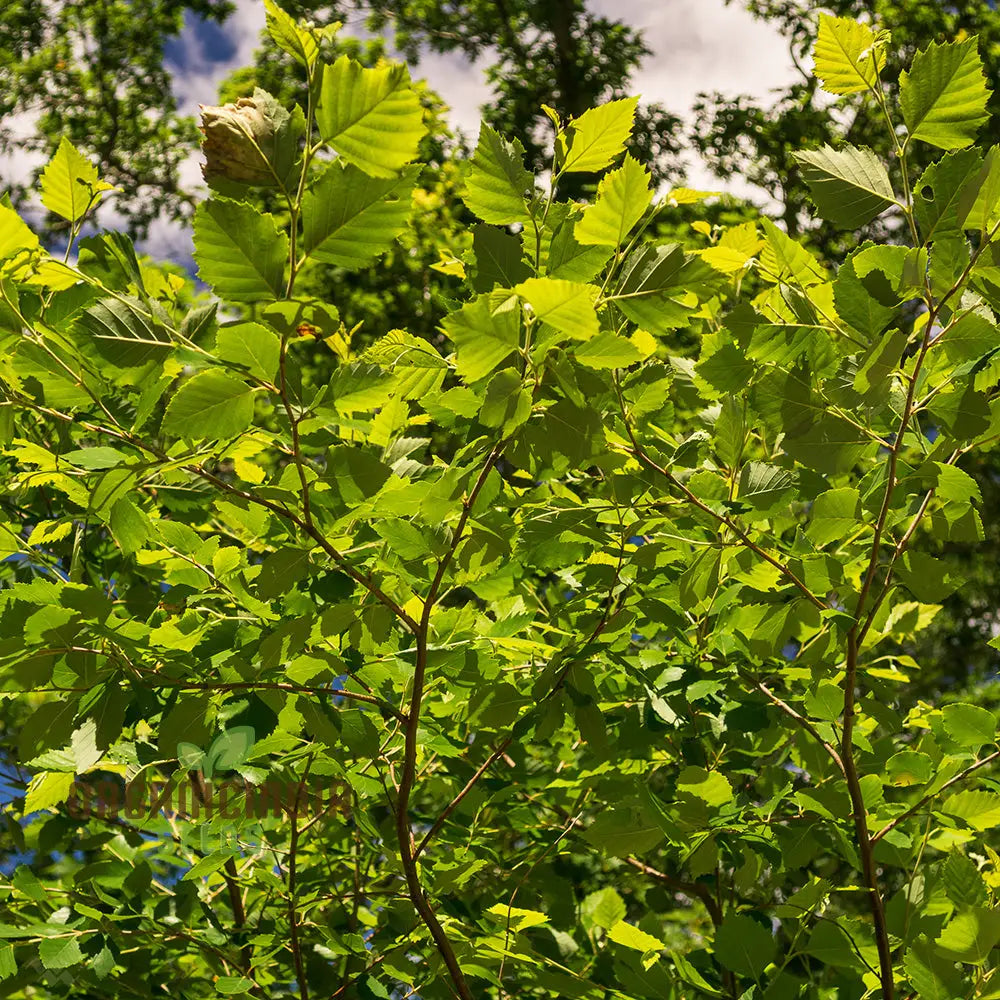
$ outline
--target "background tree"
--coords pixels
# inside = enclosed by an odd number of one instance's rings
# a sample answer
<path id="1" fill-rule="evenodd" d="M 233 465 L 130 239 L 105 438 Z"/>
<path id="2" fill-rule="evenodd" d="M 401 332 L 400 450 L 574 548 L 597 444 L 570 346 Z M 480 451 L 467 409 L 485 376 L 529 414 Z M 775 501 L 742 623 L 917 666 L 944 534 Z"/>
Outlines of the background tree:
<path id="1" fill-rule="evenodd" d="M 162 211 L 173 217 L 189 216 L 194 202 L 178 183 L 177 168 L 198 142 L 195 124 L 189 116 L 178 115 L 169 73 L 164 65 L 164 44 L 180 32 L 186 12 L 219 24 L 234 10 L 230 0 L 148 0 L 139 7 L 127 0 L 10 0 L 2 9 L 3 29 L 0 39 L 0 151 L 10 154 L 19 150 L 51 156 L 64 135 L 97 161 L 105 181 L 121 189 L 115 199 L 116 208 L 128 218 L 133 231 L 140 236 Z M 35 122 L 24 135 L 14 131 L 8 121 L 15 115 Z M 57 234 L 65 238 L 65 220 L 52 219 Z M 15 201 L 26 195 L 26 185 L 10 191 Z"/>

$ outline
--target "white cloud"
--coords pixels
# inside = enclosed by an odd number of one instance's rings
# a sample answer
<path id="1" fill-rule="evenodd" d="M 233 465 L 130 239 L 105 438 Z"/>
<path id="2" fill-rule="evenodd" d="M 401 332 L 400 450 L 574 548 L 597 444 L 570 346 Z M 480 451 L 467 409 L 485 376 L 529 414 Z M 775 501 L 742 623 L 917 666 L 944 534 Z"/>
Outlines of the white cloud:
<path id="1" fill-rule="evenodd" d="M 653 51 L 633 78 L 633 89 L 647 101 L 662 103 L 673 112 L 687 117 L 700 93 L 718 91 L 728 96 L 743 94 L 765 99 L 772 90 L 789 85 L 798 76 L 784 39 L 774 27 L 753 17 L 739 3 L 725 4 L 720 0 L 673 0 L 669 3 L 644 0 L 593 0 L 591 7 L 606 16 L 616 18 L 643 31 L 646 44 Z M 688 184 L 693 187 L 724 191 L 761 201 L 762 191 L 736 177 L 722 184 L 694 154 L 688 160 Z"/>

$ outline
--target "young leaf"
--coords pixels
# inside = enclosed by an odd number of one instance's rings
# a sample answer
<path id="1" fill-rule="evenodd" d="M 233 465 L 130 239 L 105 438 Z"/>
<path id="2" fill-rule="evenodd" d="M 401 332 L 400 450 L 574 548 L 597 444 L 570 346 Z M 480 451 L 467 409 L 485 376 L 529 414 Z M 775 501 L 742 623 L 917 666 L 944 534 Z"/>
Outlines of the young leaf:
<path id="1" fill-rule="evenodd" d="M 933 42 L 915 56 L 911 68 L 900 75 L 900 102 L 905 122 L 911 138 L 919 139 L 946 150 L 965 147 L 973 142 L 980 127 L 988 118 L 986 107 L 989 97 L 976 37 L 959 42 L 940 44 Z"/>
<path id="2" fill-rule="evenodd" d="M 795 154 L 820 215 L 829 221 L 844 228 L 855 229 L 866 224 L 879 214 L 896 202 L 886 168 L 870 149 L 849 146 L 836 150 L 827 145 L 816 150 Z"/>
<path id="3" fill-rule="evenodd" d="M 832 17 L 821 13 L 814 52 L 816 76 L 820 79 L 823 89 L 832 94 L 845 95 L 873 88 L 885 61 L 884 49 L 875 33 L 869 26 L 853 19 Z"/>
<path id="4" fill-rule="evenodd" d="M 218 294 L 236 301 L 247 302 L 265 301 L 281 296 L 285 264 L 288 254 L 288 237 L 278 229 L 271 215 L 261 213 L 250 205 L 219 198 L 213 198 L 198 205 L 194 221 L 194 255 L 201 279 L 212 285 Z"/>
<path id="5" fill-rule="evenodd" d="M 624 920 L 620 920 L 609 929 L 607 935 L 610 940 L 627 948 L 644 953 L 661 951 L 667 946 L 661 941 L 632 924 L 628 923 Z"/>
<path id="6" fill-rule="evenodd" d="M 625 143 L 632 129 L 638 98 L 626 98 L 613 101 L 587 111 L 568 125 L 572 135 L 567 147 L 566 139 L 561 138 L 562 162 L 557 164 L 559 170 L 567 172 L 597 172 L 610 165 L 625 149 Z"/>
<path id="7" fill-rule="evenodd" d="M 233 437 L 247 428 L 253 419 L 253 391 L 244 383 L 220 371 L 210 370 L 198 373 L 183 383 L 168 404 L 163 421 L 163 431 L 174 435 L 199 439 L 219 439 Z"/>
<path id="8" fill-rule="evenodd" d="M 599 322 L 594 305 L 594 295 L 597 291 L 592 286 L 550 278 L 531 278 L 519 284 L 515 290 L 531 308 L 540 321 L 547 323 L 559 331 L 575 339 L 587 340 L 599 333 Z"/>
<path id="9" fill-rule="evenodd" d="M 474 382 L 486 376 L 502 363 L 519 346 L 520 326 L 520 308 L 517 298 L 503 290 L 481 295 L 446 317 L 442 324 L 446 333 L 457 348 L 457 371 L 467 382 Z"/>
<path id="10" fill-rule="evenodd" d="M 523 164 L 524 148 L 518 139 L 507 141 L 488 125 L 483 123 L 475 153 L 472 159 L 462 197 L 467 207 L 484 222 L 501 225 L 516 223 L 530 223 L 531 216 L 525 201 L 525 194 L 533 190 L 534 180 Z"/>
<path id="11" fill-rule="evenodd" d="M 376 177 L 391 177 L 416 157 L 420 141 L 426 132 L 423 122 L 423 112 L 417 95 L 409 85 L 409 74 L 403 64 L 385 65 L 369 69 L 344 54 L 333 64 L 324 67 L 316 118 L 322 138 L 350 162 Z"/>
<path id="12" fill-rule="evenodd" d="M 313 187 L 305 193 L 303 209 L 304 222 L 303 247 L 305 254 L 318 260 L 355 270 L 362 268 L 388 249 L 406 226 L 411 210 L 411 195 L 420 167 L 411 167 L 398 176 L 375 179 L 352 165 L 334 162 L 323 174 Z"/>
<path id="13" fill-rule="evenodd" d="M 314 65 L 318 54 L 318 46 L 311 32 L 303 28 L 273 0 L 264 0 L 267 30 L 272 39 L 279 47 L 306 67 Z"/>
<path id="14" fill-rule="evenodd" d="M 576 225 L 573 235 L 579 244 L 592 245 L 620 246 L 633 227 L 642 217 L 652 200 L 649 172 L 630 155 L 626 155 L 623 166 L 605 175 L 600 182 L 596 200 L 584 210 L 582 218 Z"/>
<path id="15" fill-rule="evenodd" d="M 41 178 L 41 200 L 46 209 L 73 223 L 78 222 L 92 205 L 96 205 L 102 192 L 112 189 L 112 185 L 100 181 L 97 169 L 87 158 L 80 154 L 68 139 L 63 135 L 56 153 L 43 172 Z"/>

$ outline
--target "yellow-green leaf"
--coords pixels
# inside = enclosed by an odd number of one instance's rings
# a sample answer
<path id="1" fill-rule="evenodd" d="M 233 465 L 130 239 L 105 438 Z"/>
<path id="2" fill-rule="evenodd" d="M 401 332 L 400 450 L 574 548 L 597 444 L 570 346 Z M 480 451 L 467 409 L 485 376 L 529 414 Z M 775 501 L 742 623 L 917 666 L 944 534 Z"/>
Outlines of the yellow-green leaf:
<path id="1" fill-rule="evenodd" d="M 652 200 L 649 172 L 630 155 L 626 155 L 622 166 L 606 175 L 600 182 L 596 200 L 584 210 L 581 220 L 575 225 L 574 236 L 578 243 L 585 245 L 620 246 L 631 230 L 642 217 Z"/>
<path id="2" fill-rule="evenodd" d="M 986 108 L 989 98 L 976 36 L 960 42 L 941 44 L 933 43 L 916 55 L 909 70 L 902 73 L 900 79 L 900 103 L 910 138 L 919 139 L 946 150 L 968 146 L 975 140 L 978 130 L 989 117 Z"/>
<path id="3" fill-rule="evenodd" d="M 403 64 L 386 65 L 368 69 L 344 54 L 333 64 L 324 68 L 319 102 L 316 117 L 322 138 L 340 154 L 370 174 L 379 177 L 390 177 L 416 157 L 420 141 L 426 132 L 421 105 L 415 91 L 411 88 L 407 69 Z"/>
<path id="4" fill-rule="evenodd" d="M 41 178 L 41 200 L 46 209 L 73 223 L 78 222 L 90 207 L 98 202 L 102 193 L 112 189 L 112 185 L 100 181 L 96 167 L 74 147 L 65 135 L 61 140 L 56 153 L 43 172 Z"/>
<path id="5" fill-rule="evenodd" d="M 568 142 L 561 138 L 562 156 L 561 170 L 569 172 L 595 172 L 603 169 L 612 163 L 624 150 L 626 141 L 632 129 L 638 98 L 633 97 L 610 102 L 587 111 L 570 124 L 571 137 Z"/>
<path id="6" fill-rule="evenodd" d="M 594 303 L 596 289 L 589 285 L 552 278 L 530 278 L 517 286 L 515 290 L 531 308 L 539 320 L 550 325 L 559 331 L 575 339 L 587 340 L 599 333 L 599 322 Z"/>
<path id="7" fill-rule="evenodd" d="M 850 18 L 837 18 L 821 13 L 818 35 L 814 50 L 815 74 L 820 80 L 824 90 L 832 94 L 843 95 L 864 91 L 874 86 L 878 76 L 885 63 L 884 45 L 874 31 L 867 25 Z"/>

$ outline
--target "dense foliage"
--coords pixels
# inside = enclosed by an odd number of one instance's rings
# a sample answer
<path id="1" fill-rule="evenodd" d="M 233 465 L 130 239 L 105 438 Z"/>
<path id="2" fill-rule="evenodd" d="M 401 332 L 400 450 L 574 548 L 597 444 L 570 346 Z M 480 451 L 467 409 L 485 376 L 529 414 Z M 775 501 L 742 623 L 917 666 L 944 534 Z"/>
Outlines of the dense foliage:
<path id="1" fill-rule="evenodd" d="M 316 264 L 364 274 L 407 237 L 426 111 L 403 66 L 319 58 L 327 30 L 302 25 L 267 0 L 269 32 L 305 74 L 306 106 L 288 107 L 265 91 L 204 111 L 206 173 L 214 192 L 194 213 L 196 262 L 211 295 L 138 260 L 126 235 L 78 236 L 109 185 L 67 139 L 42 175 L 42 201 L 73 233 L 66 256 L 52 257 L 9 203 L 0 204 L 0 414 L 5 488 L 0 600 L 0 745 L 14 786 L 3 836 L 11 870 L 0 886 L 0 995 L 19 997 L 376 997 L 787 998 L 996 997 L 1000 935 L 996 713 L 980 705 L 917 700 L 913 643 L 963 581 L 933 553 L 943 541 L 976 543 L 983 535 L 983 492 L 966 468 L 1000 438 L 996 312 L 1000 307 L 1000 153 L 974 147 L 990 99 L 975 38 L 925 46 L 904 69 L 892 100 L 881 84 L 891 39 L 854 19 L 823 18 L 815 47 L 817 79 L 833 98 L 862 94 L 884 119 L 894 164 L 850 143 L 797 152 L 818 214 L 848 233 L 883 215 L 896 221 L 911 245 L 862 243 L 834 268 L 770 222 L 701 227 L 697 249 L 648 236 L 698 193 L 679 189 L 655 198 L 650 170 L 625 151 L 638 102 L 625 97 L 567 118 L 551 111 L 555 158 L 539 178 L 526 169 L 522 142 L 484 125 L 460 190 L 474 223 L 468 250 L 443 261 L 455 299 L 434 340 L 394 327 L 360 350 L 333 303 L 304 294 L 299 284 Z M 576 175 L 602 174 L 595 198 L 584 206 L 560 194 Z"/>

